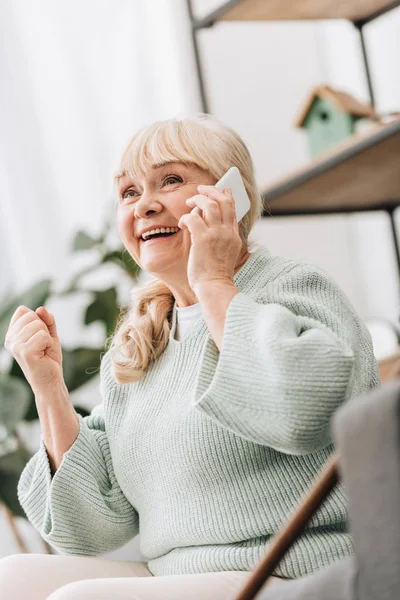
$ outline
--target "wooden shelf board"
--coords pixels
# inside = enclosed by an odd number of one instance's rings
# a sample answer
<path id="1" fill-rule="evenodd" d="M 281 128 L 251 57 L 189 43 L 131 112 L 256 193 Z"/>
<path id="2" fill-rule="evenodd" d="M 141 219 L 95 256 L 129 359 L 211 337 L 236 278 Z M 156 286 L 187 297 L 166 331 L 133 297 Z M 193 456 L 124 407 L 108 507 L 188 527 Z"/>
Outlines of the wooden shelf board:
<path id="1" fill-rule="evenodd" d="M 209 26 L 218 21 L 266 21 L 301 20 L 332 19 L 348 19 L 352 21 L 369 20 L 384 13 L 400 4 L 392 0 L 231 0 L 221 4 L 221 6 L 205 17 L 196 21 L 196 28 Z"/>
<path id="2" fill-rule="evenodd" d="M 264 216 L 311 214 L 373 210 L 387 210 L 400 204 L 400 119 L 396 119 L 386 124 L 375 124 L 369 131 L 353 136 L 329 152 L 325 153 L 309 164 L 277 182 L 263 187 L 262 192 L 266 210 Z"/>

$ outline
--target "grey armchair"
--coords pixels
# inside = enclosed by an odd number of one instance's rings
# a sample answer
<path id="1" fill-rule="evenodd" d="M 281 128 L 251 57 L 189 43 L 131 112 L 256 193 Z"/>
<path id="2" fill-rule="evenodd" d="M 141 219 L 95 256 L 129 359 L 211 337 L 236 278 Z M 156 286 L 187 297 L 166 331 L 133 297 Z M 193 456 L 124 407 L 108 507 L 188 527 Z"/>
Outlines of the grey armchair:
<path id="1" fill-rule="evenodd" d="M 345 404 L 336 412 L 332 420 L 332 432 L 337 452 L 337 469 L 348 495 L 349 526 L 354 539 L 355 556 L 341 560 L 314 574 L 279 585 L 271 585 L 260 592 L 257 599 L 265 600 L 400 600 L 400 379 L 393 379 L 380 387 Z M 246 594 L 246 588 L 238 597 L 251 599 L 254 595 Z"/>

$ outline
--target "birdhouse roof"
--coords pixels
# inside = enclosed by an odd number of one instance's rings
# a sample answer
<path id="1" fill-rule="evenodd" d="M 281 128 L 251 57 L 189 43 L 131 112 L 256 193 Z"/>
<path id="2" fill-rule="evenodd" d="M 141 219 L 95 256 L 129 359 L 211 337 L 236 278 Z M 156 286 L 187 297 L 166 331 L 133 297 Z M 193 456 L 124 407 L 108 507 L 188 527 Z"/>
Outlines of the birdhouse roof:
<path id="1" fill-rule="evenodd" d="M 329 86 L 323 85 L 314 88 L 310 93 L 295 123 L 295 127 L 301 127 L 303 124 L 316 98 L 324 99 L 331 102 L 341 110 L 350 115 L 360 117 L 368 117 L 377 118 L 377 115 L 370 104 L 363 104 L 346 92 L 336 90 Z"/>

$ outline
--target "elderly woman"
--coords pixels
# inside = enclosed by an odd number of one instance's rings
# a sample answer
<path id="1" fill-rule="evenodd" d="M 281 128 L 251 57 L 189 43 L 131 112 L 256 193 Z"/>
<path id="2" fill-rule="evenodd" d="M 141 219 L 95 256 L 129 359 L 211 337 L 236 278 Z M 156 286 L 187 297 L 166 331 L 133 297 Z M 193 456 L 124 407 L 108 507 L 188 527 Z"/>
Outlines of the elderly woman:
<path id="1" fill-rule="evenodd" d="M 99 367 L 102 402 L 85 419 L 75 413 L 62 377 L 61 351 L 53 316 L 43 309 L 18 308 L 9 325 L 7 348 L 15 355 L 34 390 L 42 428 L 40 448 L 25 467 L 18 485 L 19 500 L 32 524 L 49 543 L 64 556 L 22 556 L 13 558 L 14 574 L 24 569 L 24 583 L 9 575 L 9 579 L 33 600 L 102 599 L 233 599 L 267 549 L 270 538 L 285 521 L 333 449 L 329 423 L 334 410 L 349 399 L 380 384 L 369 333 L 340 289 L 326 273 L 313 266 L 272 255 L 265 247 L 249 242 L 249 235 L 262 210 L 250 155 L 242 139 L 228 126 L 205 114 L 193 118 L 158 122 L 136 133 L 124 153 L 116 180 L 118 191 L 117 221 L 122 243 L 133 258 L 154 280 L 133 290 L 130 306 L 124 311 Z M 346 496 L 339 485 L 277 568 L 274 583 L 307 575 L 353 553 L 352 540 L 347 528 Z M 232 165 L 240 169 L 252 207 L 238 225 L 231 190 L 217 191 L 215 184 Z M 139 533 L 144 563 L 88 558 L 115 550 Z"/>

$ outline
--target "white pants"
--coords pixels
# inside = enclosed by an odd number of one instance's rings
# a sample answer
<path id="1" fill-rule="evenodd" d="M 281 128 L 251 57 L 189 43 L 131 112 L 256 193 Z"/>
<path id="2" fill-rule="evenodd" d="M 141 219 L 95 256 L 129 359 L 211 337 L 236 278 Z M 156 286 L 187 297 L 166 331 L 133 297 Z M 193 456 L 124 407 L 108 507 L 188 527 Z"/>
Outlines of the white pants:
<path id="1" fill-rule="evenodd" d="M 161 576 L 154 577 L 147 568 L 145 562 L 117 561 L 95 557 L 82 557 L 59 555 L 31 554 L 16 554 L 0 559 L 0 600 L 234 600 L 252 573 L 241 571 L 233 571 L 187 575 Z M 277 582 L 285 582 L 285 579 L 271 577 L 265 585 L 270 585 Z"/>

